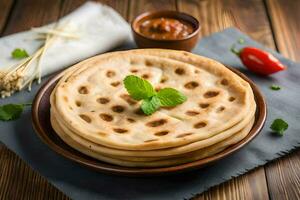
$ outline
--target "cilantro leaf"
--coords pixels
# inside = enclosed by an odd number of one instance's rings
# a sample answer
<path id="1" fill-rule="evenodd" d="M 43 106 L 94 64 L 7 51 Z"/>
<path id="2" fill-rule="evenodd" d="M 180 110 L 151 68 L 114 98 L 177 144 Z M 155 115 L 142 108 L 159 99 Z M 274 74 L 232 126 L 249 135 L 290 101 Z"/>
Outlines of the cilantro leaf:
<path id="1" fill-rule="evenodd" d="M 275 119 L 272 124 L 270 128 L 276 133 L 281 136 L 283 135 L 284 131 L 286 131 L 288 129 L 288 125 L 284 120 L 280 119 Z"/>
<path id="2" fill-rule="evenodd" d="M 169 107 L 171 106 L 175 106 L 184 102 L 187 100 L 187 97 L 185 96 L 181 93 L 175 89 L 171 88 L 163 88 L 165 89 L 161 89 L 157 94 L 158 97 L 160 101 L 161 105 L 161 106 L 165 106 Z"/>
<path id="3" fill-rule="evenodd" d="M 24 58 L 29 57 L 29 55 L 25 49 L 16 48 L 11 54 L 12 58 L 16 59 L 20 59 Z"/>
<path id="4" fill-rule="evenodd" d="M 271 84 L 270 89 L 275 90 L 276 90 L 276 91 L 281 89 L 281 87 L 277 85 L 272 85 Z"/>
<path id="5" fill-rule="evenodd" d="M 159 109 L 160 105 L 160 101 L 158 97 L 157 96 L 153 96 L 148 99 L 144 99 L 141 106 L 142 111 L 147 115 L 151 115 L 153 113 L 158 109 Z"/>
<path id="6" fill-rule="evenodd" d="M 138 100 L 147 99 L 155 95 L 156 93 L 154 89 L 151 84 L 146 80 L 133 75 L 130 75 L 126 77 L 123 82 L 124 82 L 125 87 L 130 95 L 133 99 Z"/>

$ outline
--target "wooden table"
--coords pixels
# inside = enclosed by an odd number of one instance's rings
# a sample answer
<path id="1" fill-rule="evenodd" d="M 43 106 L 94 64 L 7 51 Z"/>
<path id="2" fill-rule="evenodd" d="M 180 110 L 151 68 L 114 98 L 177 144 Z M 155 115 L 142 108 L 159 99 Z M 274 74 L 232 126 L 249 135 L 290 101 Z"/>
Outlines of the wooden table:
<path id="1" fill-rule="evenodd" d="M 126 19 L 130 21 L 138 14 L 145 11 L 161 9 L 166 9 L 177 10 L 191 14 L 199 19 L 202 25 L 201 35 L 205 36 L 231 26 L 237 27 L 259 42 L 278 51 L 293 60 L 300 61 L 300 0 L 101 0 L 100 2 L 104 3 L 114 8 Z M 287 199 L 300 199 L 300 149 L 278 160 L 253 170 L 246 174 L 218 186 L 213 187 L 208 191 L 204 193 L 196 195 L 194 199 L 276 199 L 280 200 Z M 48 183 L 47 180 L 34 171 L 12 152 L 2 145 L 0 148 L 0 199 L 68 199 L 68 197 Z M 0 32 L 2 36 L 29 29 L 30 27 L 43 25 L 54 21 L 63 16 L 82 4 L 84 0 L 0 0 Z"/>

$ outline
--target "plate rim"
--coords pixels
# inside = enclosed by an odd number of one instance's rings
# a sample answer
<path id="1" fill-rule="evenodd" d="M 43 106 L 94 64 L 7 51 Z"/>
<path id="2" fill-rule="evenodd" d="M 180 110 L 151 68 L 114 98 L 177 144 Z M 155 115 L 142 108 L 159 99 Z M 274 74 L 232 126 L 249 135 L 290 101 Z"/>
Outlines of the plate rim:
<path id="1" fill-rule="evenodd" d="M 36 94 L 32 106 L 32 122 L 35 132 L 42 141 L 51 149 L 58 154 L 81 165 L 89 168 L 95 170 L 106 173 L 129 176 L 137 176 L 160 175 L 165 175 L 184 172 L 204 167 L 230 155 L 239 150 L 255 138 L 260 132 L 264 126 L 267 115 L 267 105 L 264 96 L 258 87 L 254 82 L 241 72 L 234 68 L 227 66 L 226 67 L 249 83 L 253 91 L 257 106 L 256 117 L 254 124 L 251 130 L 245 138 L 239 142 L 212 156 L 206 158 L 183 164 L 166 167 L 148 168 L 124 167 L 102 162 L 90 157 L 93 160 L 88 160 L 75 154 L 52 141 L 47 135 L 49 134 L 41 124 L 39 118 L 39 108 L 41 100 L 50 86 L 51 86 L 62 77 L 63 73 L 60 71 L 52 75 L 41 87 Z M 78 153 L 83 154 L 75 149 Z M 99 165 L 99 162 L 104 163 Z M 65 145 L 69 146 L 64 142 Z"/>

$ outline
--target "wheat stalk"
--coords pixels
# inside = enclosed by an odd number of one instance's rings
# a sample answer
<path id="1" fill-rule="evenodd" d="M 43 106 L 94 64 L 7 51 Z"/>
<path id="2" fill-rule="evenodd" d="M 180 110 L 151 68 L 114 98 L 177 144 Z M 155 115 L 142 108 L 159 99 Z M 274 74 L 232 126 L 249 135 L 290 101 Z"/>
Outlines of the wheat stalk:
<path id="1" fill-rule="evenodd" d="M 57 27 L 52 28 L 54 29 L 44 29 L 44 30 L 37 28 L 33 28 L 32 31 L 42 35 L 45 41 L 43 45 L 32 55 L 22 60 L 20 63 L 10 66 L 5 70 L 0 71 L 0 94 L 2 98 L 8 97 L 16 91 L 21 91 L 24 87 L 28 86 L 29 92 L 31 89 L 32 82 L 37 79 L 38 85 L 41 81 L 41 75 L 42 71 L 41 66 L 41 61 L 46 51 L 49 47 L 55 40 L 58 37 L 62 37 L 72 39 L 78 39 L 77 35 L 71 33 L 65 32 Z M 33 67 L 35 67 L 35 71 L 30 77 L 26 77 L 27 71 Z M 31 65 L 37 60 L 37 65 L 35 66 Z"/>

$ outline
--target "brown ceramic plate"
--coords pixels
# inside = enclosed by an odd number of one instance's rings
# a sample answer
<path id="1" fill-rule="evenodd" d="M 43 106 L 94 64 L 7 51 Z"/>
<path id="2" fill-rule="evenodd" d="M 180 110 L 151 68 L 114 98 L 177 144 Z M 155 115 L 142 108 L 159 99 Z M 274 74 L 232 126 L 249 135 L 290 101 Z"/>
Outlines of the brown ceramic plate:
<path id="1" fill-rule="evenodd" d="M 106 163 L 87 156 L 72 148 L 63 142 L 51 127 L 50 118 L 50 103 L 49 101 L 50 95 L 56 84 L 61 77 L 61 74 L 56 75 L 51 78 L 41 88 L 38 92 L 34 100 L 32 111 L 33 125 L 38 135 L 42 140 L 45 143 L 56 152 L 61 155 L 82 165 L 98 171 L 113 174 L 132 176 L 161 175 L 166 175 L 166 174 L 182 172 L 190 170 L 202 168 L 233 153 L 241 148 L 252 140 L 259 133 L 263 126 L 266 118 L 266 103 L 261 93 L 257 87 L 253 82 L 240 72 L 234 69 L 229 68 L 234 72 L 250 83 L 254 93 L 257 106 L 256 117 L 254 125 L 248 136 L 238 143 L 229 147 L 221 152 L 213 156 L 192 162 L 175 166 L 156 168 L 134 168 L 124 167 Z"/>

